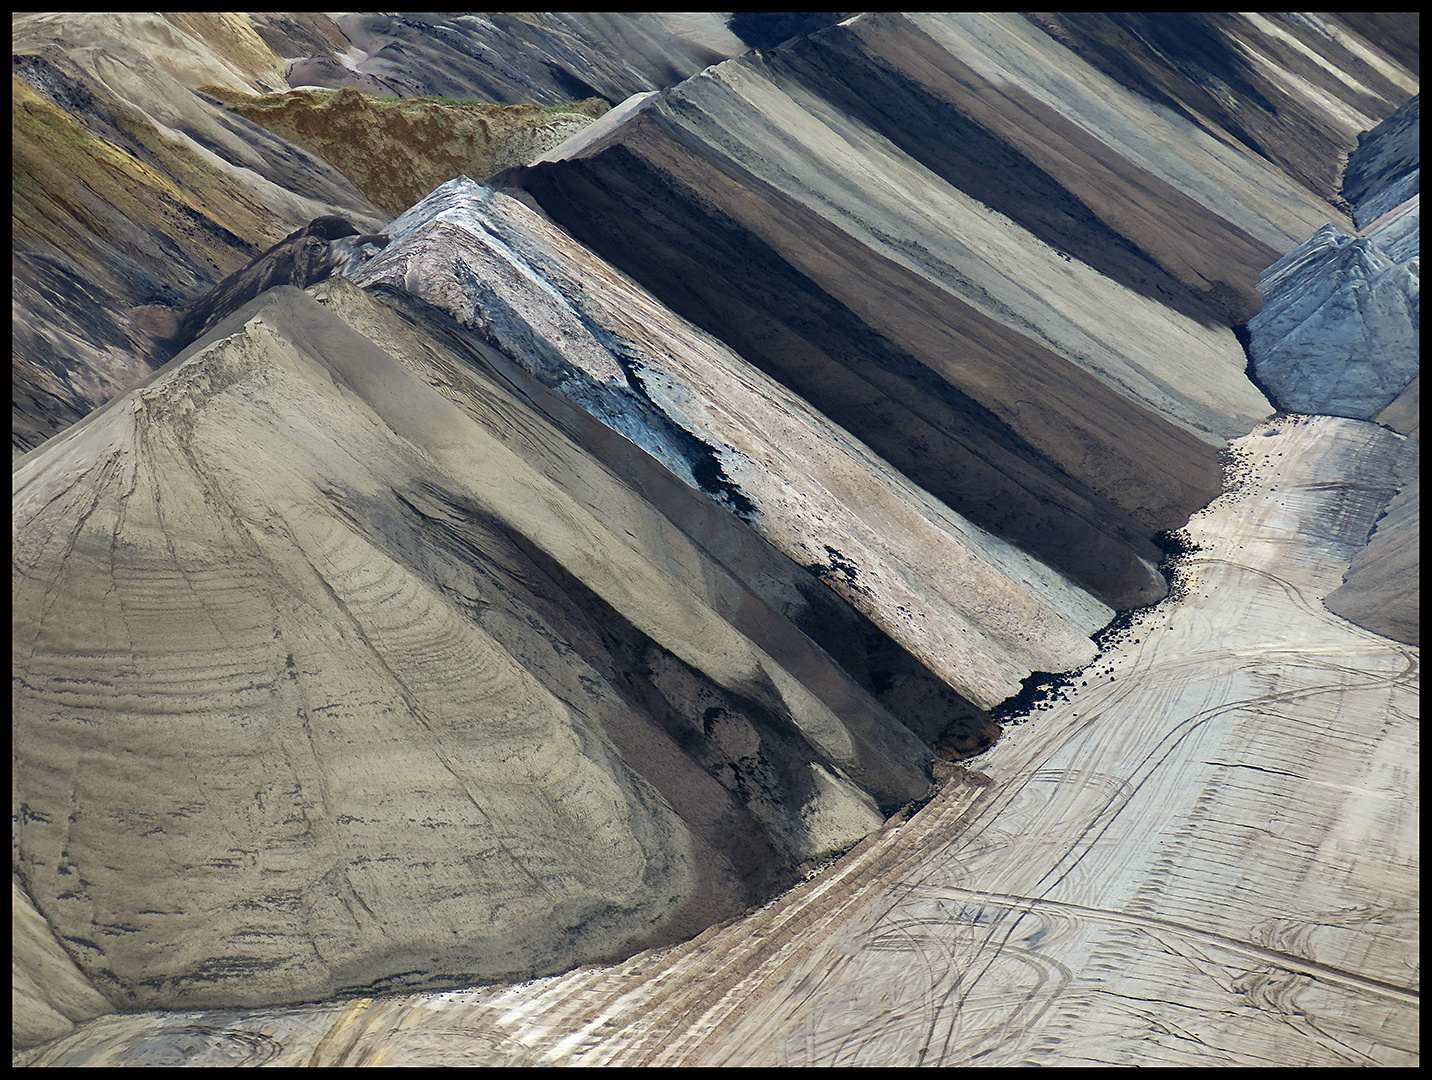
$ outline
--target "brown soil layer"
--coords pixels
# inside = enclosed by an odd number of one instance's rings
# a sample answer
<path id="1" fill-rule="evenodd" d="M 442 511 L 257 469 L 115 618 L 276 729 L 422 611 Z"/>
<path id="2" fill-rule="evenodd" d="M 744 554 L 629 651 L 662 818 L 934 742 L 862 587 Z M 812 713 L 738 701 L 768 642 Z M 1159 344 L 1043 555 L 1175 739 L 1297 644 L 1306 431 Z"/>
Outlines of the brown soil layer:
<path id="1" fill-rule="evenodd" d="M 599 97 L 549 109 L 533 104 L 506 105 L 430 98 L 382 99 L 347 88 L 338 91 L 300 90 L 255 97 L 209 86 L 206 90 L 238 114 L 314 153 L 341 171 L 378 207 L 395 216 L 444 182 L 461 173 L 481 181 L 504 168 L 524 164 L 532 155 L 557 143 L 607 111 L 611 106 Z"/>

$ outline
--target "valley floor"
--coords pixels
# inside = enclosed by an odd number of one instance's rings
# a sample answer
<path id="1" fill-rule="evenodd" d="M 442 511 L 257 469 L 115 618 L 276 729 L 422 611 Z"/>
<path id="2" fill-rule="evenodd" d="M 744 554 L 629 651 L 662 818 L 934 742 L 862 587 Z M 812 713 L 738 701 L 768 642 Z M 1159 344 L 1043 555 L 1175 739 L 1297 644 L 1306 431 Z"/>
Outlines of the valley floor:
<path id="1" fill-rule="evenodd" d="M 1053 707 L 1035 713 L 907 820 L 895 820 L 823 873 L 756 913 L 668 949 L 521 985 L 280 1009 L 104 1016 L 34 1056 L 43 1065 L 1042 1065 L 1406 1065 L 1418 1061 L 1418 650 L 1363 631 L 1322 608 L 1376 517 L 1405 440 L 1369 422 L 1284 416 L 1235 442 L 1231 489 L 1189 523 L 1194 543 L 1177 595 L 1141 615 Z"/>

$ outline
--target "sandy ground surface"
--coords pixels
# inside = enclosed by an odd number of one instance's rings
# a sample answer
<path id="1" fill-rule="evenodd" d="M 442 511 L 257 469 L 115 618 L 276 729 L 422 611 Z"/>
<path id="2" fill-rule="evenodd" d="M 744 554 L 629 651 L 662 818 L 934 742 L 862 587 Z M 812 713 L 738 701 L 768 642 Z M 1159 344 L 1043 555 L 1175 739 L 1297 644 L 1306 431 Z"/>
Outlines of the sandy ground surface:
<path id="1" fill-rule="evenodd" d="M 1062 701 L 1034 714 L 909 820 L 895 820 L 822 874 L 758 912 L 673 948 L 521 985 L 284 1009 L 105 1016 L 43 1051 L 35 1064 L 496 1065 L 500 1064 L 947 1065 L 969 1064 L 1392 1065 L 1418 1061 L 1417 650 L 1361 630 L 1322 609 L 1410 447 L 1375 424 L 1328 418 L 1275 420 L 1234 444 L 1233 489 L 1193 519 L 1183 593 L 1144 613 Z"/>

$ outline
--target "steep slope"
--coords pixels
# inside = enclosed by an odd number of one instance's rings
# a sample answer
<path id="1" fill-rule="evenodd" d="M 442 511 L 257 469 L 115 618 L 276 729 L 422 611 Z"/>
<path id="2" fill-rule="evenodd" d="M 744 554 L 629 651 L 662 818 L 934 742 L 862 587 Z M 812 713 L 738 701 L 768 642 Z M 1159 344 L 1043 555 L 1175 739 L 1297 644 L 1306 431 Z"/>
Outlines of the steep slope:
<path id="1" fill-rule="evenodd" d="M 16 671 L 17 866 L 25 888 L 87 976 L 116 1004 L 178 1007 L 303 999 L 363 987 L 455 983 L 552 970 L 688 935 L 787 884 L 800 866 L 856 842 L 892 807 L 927 794 L 930 750 L 712 553 L 761 543 L 731 520 L 697 541 L 523 403 L 348 285 L 336 281 L 326 301 L 365 323 L 368 337 L 297 289 L 272 288 L 155 376 L 26 459 L 16 474 Z M 467 368 L 458 407 L 371 339 L 377 334 L 434 382 Z M 787 562 L 776 592 L 816 590 Z M 771 573 L 784 562 L 743 556 Z"/>
<path id="2" fill-rule="evenodd" d="M 809 568 L 944 681 L 983 709 L 1014 695 L 1031 671 L 1066 671 L 1087 662 L 1094 653 L 1088 637 L 1111 618 L 1111 610 L 1025 554 L 972 526 L 897 475 L 847 433 L 707 335 L 671 317 L 657 301 L 515 201 L 460 178 L 441 188 L 389 226 L 392 244 L 354 273 L 360 283 L 403 290 L 446 311 L 532 372 L 541 381 L 647 450 L 691 486 L 728 507 L 798 563 Z"/>
<path id="3" fill-rule="evenodd" d="M 1267 159 L 1303 188 L 1335 204 L 1341 199 L 1340 166 L 1352 138 L 1369 129 L 1417 90 L 1419 18 L 1415 13 L 1312 13 L 1137 12 L 1131 13 L 1042 13 L 1029 17 L 1049 34 L 1113 80 L 1214 135 L 1219 140 Z"/>
<path id="4" fill-rule="evenodd" d="M 482 180 L 505 168 L 523 164 L 574 134 L 611 107 L 597 97 L 544 109 L 532 104 L 515 105 L 423 99 L 380 99 L 345 88 L 334 93 L 308 89 L 255 97 L 212 88 L 211 92 L 235 112 L 323 158 L 347 176 L 374 204 L 395 217 L 455 175 L 467 175 Z"/>
<path id="5" fill-rule="evenodd" d="M 287 76 L 292 86 L 350 87 L 367 93 L 408 97 L 429 95 L 551 105 L 597 95 L 615 104 L 630 95 L 672 85 L 711 64 L 745 51 L 745 45 L 726 28 L 722 15 L 714 13 L 485 13 L 254 13 L 255 30 L 288 60 Z"/>
<path id="6" fill-rule="evenodd" d="M 131 310 L 130 320 L 144 324 L 156 344 L 152 354 L 170 356 L 187 347 L 230 315 L 267 290 L 282 285 L 302 288 L 326 280 L 332 273 L 357 265 L 390 241 L 385 234 L 360 234 L 350 221 L 334 215 L 313 219 L 189 304 L 173 307 L 152 305 Z"/>
<path id="7" fill-rule="evenodd" d="M 1162 585 L 1140 566 L 1156 559 L 1150 538 L 1179 524 L 1218 490 L 1218 447 L 1268 413 L 1268 405 L 1241 373 L 1247 360 L 1229 328 L 1257 311 L 1256 274 L 1313 226 L 1341 215 L 1266 161 L 1185 119 L 1151 107 L 1019 17 L 862 15 L 775 51 L 730 61 L 637 106 L 618 123 L 595 125 L 527 169 L 497 177 L 577 238 L 863 441 L 910 479 L 981 527 L 1021 547 L 1116 608 L 1156 600 Z"/>
<path id="8" fill-rule="evenodd" d="M 1250 359 L 1261 383 L 1284 409 L 1374 420 L 1416 441 L 1420 431 L 1420 210 L 1419 99 L 1415 97 L 1375 129 L 1361 135 L 1344 173 L 1344 190 L 1362 227 L 1354 237 L 1327 225 L 1266 270 L 1258 283 L 1268 302 L 1248 326 Z M 1416 472 L 1392 499 L 1338 587 L 1325 598 L 1326 608 L 1365 628 L 1414 646 L 1420 642 L 1420 485 Z"/>
<path id="9" fill-rule="evenodd" d="M 12 878 L 12 1038 L 14 1047 L 32 1047 L 70 1033 L 77 1024 L 111 1012 L 113 1007 L 90 983 L 55 936 L 53 929 L 32 903 L 17 878 Z"/>
<path id="10" fill-rule="evenodd" d="M 505 104 L 559 104 L 601 93 L 614 102 L 634 92 L 668 85 L 744 48 L 714 15 L 575 15 L 386 17 L 360 13 L 19 13 L 13 18 L 14 358 L 11 441 L 16 454 L 34 447 L 144 376 L 172 354 L 154 350 L 146 323 L 128 317 L 133 306 L 188 303 L 313 217 L 337 214 L 372 232 L 385 216 L 359 189 L 397 213 L 438 183 L 470 169 L 475 156 L 500 166 L 526 159 L 522 140 L 503 139 L 495 150 L 465 124 L 423 123 L 407 134 L 388 123 L 380 146 L 355 144 L 339 156 L 341 168 L 225 108 L 204 87 L 229 101 L 315 83 L 395 94 L 477 97 Z M 538 115 L 523 121 L 528 128 L 574 128 L 584 121 Z M 362 159 L 357 186 L 339 170 Z M 362 128 L 362 118 L 344 97 L 345 119 Z"/>
<path id="11" fill-rule="evenodd" d="M 1329 610 L 1361 626 L 1395 640 L 1416 646 L 1420 644 L 1420 479 L 1414 479 L 1393 498 L 1372 532 L 1366 547 L 1353 559 L 1344 577 L 1344 583 L 1326 596 L 1325 605 Z"/>
<path id="12" fill-rule="evenodd" d="M 1356 222 L 1360 228 L 1371 225 L 1375 220 L 1420 192 L 1420 95 L 1412 98 L 1372 130 L 1359 135 L 1358 147 L 1349 157 L 1343 178 L 1343 195 L 1354 205 Z"/>
<path id="13" fill-rule="evenodd" d="M 415 1062 L 669 1060 L 975 1060 L 992 1038 L 1015 1058 L 1210 1061 L 1168 1027 L 1183 990 L 1240 1054 L 1347 1063 L 1296 1018 L 1328 1016 L 1374 1060 L 1402 1060 L 1408 1027 L 1404 899 L 1417 861 L 1405 796 L 1416 653 L 1353 627 L 1318 605 L 1390 499 L 1376 536 L 1327 605 L 1406 640 L 1417 531 L 1414 442 L 1364 421 L 1282 419 L 1226 448 L 1270 412 L 1232 329 L 1259 312 L 1258 274 L 1320 227 L 1351 231 L 1334 182 L 1341 153 L 1415 89 L 1416 33 L 1396 17 L 863 15 L 676 82 L 732 49 L 718 16 L 43 13 L 17 17 L 17 448 L 13 525 L 16 1040 L 27 1045 L 85 1026 L 45 1060 L 166 1064 L 178 1055 L 380 1064 L 393 1049 Z M 349 88 L 327 99 L 367 121 L 357 89 L 564 100 L 594 90 L 625 102 L 492 190 L 458 176 L 391 222 L 333 167 L 219 105 L 305 79 Z M 1115 613 L 1166 595 L 1156 562 L 1190 512 L 1243 481 L 1238 462 L 1260 462 L 1245 514 L 1233 492 L 1212 509 L 1229 532 L 1182 582 L 1147 643 L 1091 635 Z M 951 763 L 994 743 L 993 706 L 1104 655 L 994 755 L 990 781 Z M 373 999 L 370 993 L 528 979 L 690 938 L 695 942 L 525 988 Z M 716 929 L 860 841 L 849 862 L 792 901 Z M 1415 202 L 1369 227 L 1395 261 L 1415 247 Z M 1375 416 L 1404 434 L 1416 431 L 1416 378 Z M 1330 969 L 1356 1016 L 1301 993 Z M 1380 161 L 1403 179 L 1409 130 L 1393 124 Z M 900 822 L 946 777 L 954 782 L 902 844 Z M 202 1016 L 89 1018 L 135 1007 L 212 1010 Z M 350 1003 L 238 1014 L 235 1007 L 353 996 Z M 393 153 L 362 173 L 397 177 Z"/>
<path id="14" fill-rule="evenodd" d="M 333 167 L 197 95 L 173 72 L 248 90 L 256 88 L 237 73 L 167 21 L 134 15 L 21 16 L 14 25 L 12 209 L 15 295 L 11 441 L 17 453 L 32 448 L 149 373 L 157 363 L 148 327 L 128 314 L 135 306 L 187 303 L 313 217 L 337 213 L 370 228 L 380 225 L 380 213 Z"/>
<path id="15" fill-rule="evenodd" d="M 1250 356 L 1258 378 L 1280 407 L 1288 411 L 1372 419 L 1391 404 L 1418 373 L 1420 362 L 1420 197 L 1415 195 L 1397 209 L 1382 216 L 1356 236 L 1345 235 L 1329 224 L 1265 270 L 1258 284 L 1268 301 L 1248 326 Z"/>

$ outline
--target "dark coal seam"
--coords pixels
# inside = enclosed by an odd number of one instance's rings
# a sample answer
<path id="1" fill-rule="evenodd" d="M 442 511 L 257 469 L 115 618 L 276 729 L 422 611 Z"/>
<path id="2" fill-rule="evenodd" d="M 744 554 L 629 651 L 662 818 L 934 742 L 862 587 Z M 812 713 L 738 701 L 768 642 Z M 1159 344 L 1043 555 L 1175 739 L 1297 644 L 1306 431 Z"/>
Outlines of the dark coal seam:
<path id="1" fill-rule="evenodd" d="M 835 59 L 866 63 L 878 76 L 893 84 L 928 115 L 946 113 L 974 129 L 977 137 L 992 139 L 1002 154 L 1014 160 L 1046 189 L 1029 194 L 1047 204 L 1052 197 L 1069 226 L 1063 229 L 1054 218 L 1026 219 L 1020 215 L 1018 206 L 985 185 L 974 183 L 949 163 L 930 141 L 907 138 L 901 126 L 890 122 L 887 113 L 867 105 L 868 98 L 859 94 L 848 77 L 840 86 L 842 101 L 834 100 L 829 86 L 802 61 L 807 60 L 797 49 L 788 47 L 775 55 L 785 62 L 779 65 L 810 92 L 842 110 L 851 112 L 953 187 L 1013 219 L 1068 260 L 1073 256 L 1123 286 L 1211 327 L 1226 325 L 1218 315 L 1212 290 L 1200 291 L 1181 281 L 1135 241 L 1111 228 L 1083 199 L 1009 141 L 980 126 L 954 103 L 939 97 L 901 71 L 861 48 L 840 51 Z M 824 34 L 803 44 L 835 50 L 837 42 Z M 911 24 L 907 30 L 930 42 L 926 34 Z M 1100 252 L 1101 242 L 1109 253 Z"/>
<path id="2" fill-rule="evenodd" d="M 422 333 L 433 335 L 478 371 L 527 404 L 586 451 L 601 459 L 603 454 L 582 431 L 582 425 L 594 425 L 612 438 L 626 441 L 649 457 L 651 466 L 668 475 L 684 492 L 694 489 L 650 452 L 537 378 L 505 350 L 488 343 L 475 330 L 461 326 L 449 312 L 394 286 L 377 284 L 366 291 L 381 300 Z M 824 650 L 868 692 L 883 704 L 898 675 L 934 684 L 959 701 L 948 707 L 944 730 L 968 722 L 966 714 L 974 708 L 834 590 L 816 584 L 815 576 L 806 583 L 793 576 L 790 582 L 809 607 L 806 618 L 793 620 L 793 625 Z M 866 667 L 837 658 L 848 654 L 850 642 L 858 638 Z M 547 412 L 550 407 L 537 395 L 549 395 L 552 403 L 560 402 L 572 420 L 565 421 Z M 708 550 L 699 536 L 680 530 L 720 566 L 726 562 Z M 836 606 L 843 615 L 822 614 L 822 604 Z M 796 569 L 800 565 L 776 548 L 770 549 Z M 744 542 L 767 543 L 758 533 L 751 533 Z M 656 503 L 657 510 L 669 517 L 670 507 Z M 632 486 L 631 477 L 618 473 L 623 483 Z M 727 567 L 739 581 L 743 575 Z"/>
<path id="3" fill-rule="evenodd" d="M 600 412 L 594 412 L 582 400 L 604 402 L 614 416 L 636 416 L 647 429 L 648 438 L 637 443 L 658 458 L 669 455 L 685 462 L 701 491 L 750 524 L 759 514 L 758 506 L 726 474 L 720 462 L 718 448 L 677 423 L 651 398 L 641 373 L 643 366 L 628 344 L 597 321 L 555 281 L 545 276 L 583 326 L 623 371 L 632 397 L 627 403 L 584 370 L 564 360 L 559 350 L 534 330 L 474 272 L 463 264 L 469 275 L 469 287 L 487 309 L 497 309 L 509 316 L 503 326 L 516 326 L 519 332 L 505 340 L 487 326 L 477 325 L 470 328 L 489 345 L 512 358 L 544 384 L 625 437 L 631 436 Z M 580 387 L 582 393 L 573 394 L 571 387 Z M 523 348 L 521 338 L 526 336 L 528 348 Z"/>
<path id="4" fill-rule="evenodd" d="M 938 376 L 924 364 L 865 325 L 854 313 L 789 263 L 743 225 L 693 195 L 680 180 L 656 168 L 624 145 L 614 145 L 601 154 L 619 174 L 630 164 L 639 175 L 657 175 L 678 200 L 699 207 L 712 228 L 720 230 L 727 244 L 757 245 L 763 262 L 774 260 L 802 293 L 823 298 L 823 306 L 839 312 L 847 328 L 843 350 L 830 351 L 825 322 L 817 324 L 756 304 L 864 382 L 870 381 L 849 358 L 867 358 L 885 373 L 932 399 L 973 427 L 978 427 L 998 448 L 1051 479 L 1088 506 L 1113 508 L 1117 517 L 1127 517 L 1127 512 L 1077 479 L 1013 431 L 988 408 Z M 553 219 L 592 249 L 645 286 L 672 309 L 721 339 L 721 328 L 698 311 L 643 274 L 627 251 L 614 247 L 609 237 L 581 227 L 585 207 L 565 191 L 563 171 L 536 166 L 525 172 L 540 181 L 549 199 L 556 195 L 558 203 Z M 819 397 L 807 397 L 811 388 L 796 385 L 765 361 L 765 357 L 727 342 L 728 347 L 778 383 L 825 411 Z M 582 180 L 605 194 L 607 190 L 601 175 L 585 161 L 571 164 Z M 917 405 L 899 397 L 898 406 L 951 438 L 940 418 L 927 416 Z M 764 181 L 743 171 L 736 181 L 769 192 L 779 200 L 784 198 Z M 1026 550 L 1024 546 L 987 520 L 971 514 L 973 522 Z M 965 453 L 1000 472 L 976 446 L 961 443 Z M 1093 519 L 1073 506 L 1061 503 L 1067 512 L 1098 528 Z M 958 499 L 916 479 L 958 510 Z M 665 133 L 683 146 L 690 141 L 679 128 Z M 689 300 L 701 304 L 701 294 L 692 292 Z M 723 161 L 712 163 L 731 176 Z M 836 423 L 845 423 L 838 414 L 831 414 Z M 687 146 L 700 157 L 700 146 Z"/>
<path id="5" fill-rule="evenodd" d="M 1074 671 L 1058 673 L 1035 671 L 1022 681 L 1020 691 L 989 711 L 990 718 L 1002 724 L 1023 723 L 1033 718 L 1034 713 L 1053 708 L 1055 704 L 1069 701 L 1068 692 L 1088 683 L 1087 673 L 1107 653 L 1122 643 L 1134 628 L 1140 617 L 1166 601 L 1179 601 L 1187 595 L 1187 567 L 1189 559 L 1200 550 L 1185 528 L 1157 533 L 1152 539 L 1164 553 L 1158 568 L 1168 587 L 1167 596 L 1157 602 L 1119 612 L 1111 621 L 1090 637 L 1100 651 L 1090 663 Z"/>
<path id="6" fill-rule="evenodd" d="M 1244 353 L 1246 362 L 1244 372 L 1245 376 L 1276 411 L 1277 416 L 1287 415 L 1288 412 L 1277 400 L 1272 390 L 1258 377 L 1251 345 L 1251 334 L 1247 322 L 1231 328 Z"/>
<path id="7" fill-rule="evenodd" d="M 680 448 L 694 478 L 703 492 L 724 505 L 748 524 L 759 514 L 758 508 L 726 474 L 720 462 L 717 447 L 676 422 L 651 398 L 642 375 L 643 366 L 628 343 L 590 316 L 583 305 L 559 288 L 559 292 L 582 324 L 621 369 L 639 401 L 649 408 Z"/>

